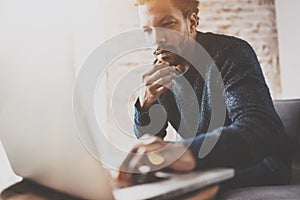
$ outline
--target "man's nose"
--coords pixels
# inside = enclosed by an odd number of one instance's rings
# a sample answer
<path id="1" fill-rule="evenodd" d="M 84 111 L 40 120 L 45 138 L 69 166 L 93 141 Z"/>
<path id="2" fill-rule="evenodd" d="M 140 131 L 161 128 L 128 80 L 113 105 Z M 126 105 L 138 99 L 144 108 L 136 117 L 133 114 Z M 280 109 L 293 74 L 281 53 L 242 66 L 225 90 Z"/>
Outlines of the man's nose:
<path id="1" fill-rule="evenodd" d="M 166 33 L 166 31 L 164 29 L 160 28 L 153 28 L 153 34 L 152 32 L 153 36 L 152 34 L 153 40 L 153 44 L 156 46 L 160 46 L 165 43 L 167 42 Z"/>

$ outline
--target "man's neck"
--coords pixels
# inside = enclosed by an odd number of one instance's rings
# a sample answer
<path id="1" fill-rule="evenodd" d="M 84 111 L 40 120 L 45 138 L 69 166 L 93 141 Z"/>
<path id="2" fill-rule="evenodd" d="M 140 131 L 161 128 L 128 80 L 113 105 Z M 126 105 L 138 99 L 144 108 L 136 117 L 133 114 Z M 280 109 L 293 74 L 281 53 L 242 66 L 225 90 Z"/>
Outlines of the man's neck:
<path id="1" fill-rule="evenodd" d="M 188 46 L 190 47 L 185 50 L 184 54 L 186 58 L 182 58 L 182 59 L 179 64 L 178 64 L 176 68 L 179 73 L 183 73 L 190 68 L 190 63 L 186 60 L 189 60 L 193 58 L 195 53 L 195 47 L 194 43 L 196 42 L 197 35 L 197 31 L 196 31 L 192 33 L 191 32 L 190 39 L 193 40 L 193 41 L 189 43 L 193 46 L 191 48 L 189 44 Z"/>

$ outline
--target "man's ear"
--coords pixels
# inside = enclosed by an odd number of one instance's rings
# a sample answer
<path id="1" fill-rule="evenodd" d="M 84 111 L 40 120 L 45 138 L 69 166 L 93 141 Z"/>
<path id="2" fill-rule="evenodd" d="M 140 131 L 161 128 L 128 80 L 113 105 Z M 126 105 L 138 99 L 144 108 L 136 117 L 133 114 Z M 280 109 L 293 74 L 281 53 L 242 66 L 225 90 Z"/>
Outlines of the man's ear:
<path id="1" fill-rule="evenodd" d="M 199 19 L 196 13 L 192 13 L 189 18 L 190 24 L 190 31 L 192 34 L 195 30 L 196 31 L 197 28 L 199 23 L 198 21 Z"/>

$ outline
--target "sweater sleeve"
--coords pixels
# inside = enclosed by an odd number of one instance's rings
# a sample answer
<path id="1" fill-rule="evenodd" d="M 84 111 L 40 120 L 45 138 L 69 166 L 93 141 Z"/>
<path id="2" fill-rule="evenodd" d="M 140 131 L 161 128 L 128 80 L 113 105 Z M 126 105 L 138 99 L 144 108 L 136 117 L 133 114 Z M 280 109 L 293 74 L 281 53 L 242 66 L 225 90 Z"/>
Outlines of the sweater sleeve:
<path id="1" fill-rule="evenodd" d="M 229 125 L 215 129 L 207 133 L 199 134 L 190 141 L 186 141 L 196 158 L 198 168 L 215 167 L 232 167 L 236 168 L 245 167 L 256 163 L 260 161 L 265 157 L 272 154 L 281 147 L 284 135 L 284 129 L 282 123 L 275 110 L 270 95 L 269 90 L 266 84 L 257 58 L 252 48 L 245 42 L 241 42 L 241 44 L 235 45 L 223 52 L 224 61 L 220 69 L 225 88 L 224 95 L 228 116 L 231 122 Z M 219 137 L 217 142 L 211 151 L 203 158 L 199 158 L 199 152 L 205 137 L 212 139 Z"/>
<path id="2" fill-rule="evenodd" d="M 142 109 L 140 105 L 139 99 L 137 99 L 134 108 L 135 106 L 134 125 L 134 131 L 137 138 L 139 138 L 145 134 L 149 134 L 157 136 L 163 138 L 166 136 L 166 129 L 168 125 L 167 120 L 166 114 L 163 109 L 162 110 L 157 101 L 151 107 L 149 111 L 147 110 Z"/>

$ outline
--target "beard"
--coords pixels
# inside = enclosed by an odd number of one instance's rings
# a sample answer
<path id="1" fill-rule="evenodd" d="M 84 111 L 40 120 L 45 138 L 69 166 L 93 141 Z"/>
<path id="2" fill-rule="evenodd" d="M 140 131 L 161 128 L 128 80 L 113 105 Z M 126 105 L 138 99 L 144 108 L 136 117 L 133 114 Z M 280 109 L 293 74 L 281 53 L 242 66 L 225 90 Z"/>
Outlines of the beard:
<path id="1" fill-rule="evenodd" d="M 180 38 L 177 46 L 179 47 L 177 48 L 173 45 L 164 45 L 164 44 L 157 46 L 157 47 L 153 54 L 156 58 L 158 60 L 162 62 L 167 62 L 171 65 L 176 66 L 182 62 L 184 60 L 186 60 L 182 57 L 181 57 L 179 52 L 189 52 L 185 50 L 185 49 L 189 48 L 185 46 L 190 43 L 188 41 L 190 36 L 187 31 L 182 37 L 184 38 Z"/>
<path id="2" fill-rule="evenodd" d="M 153 53 L 157 60 L 161 61 L 162 62 L 167 62 L 171 65 L 177 66 L 182 60 L 182 56 L 181 58 L 177 53 L 177 49 L 176 51 L 174 47 L 170 47 L 170 46 L 168 47 L 160 47 L 155 50 L 154 53 Z"/>

